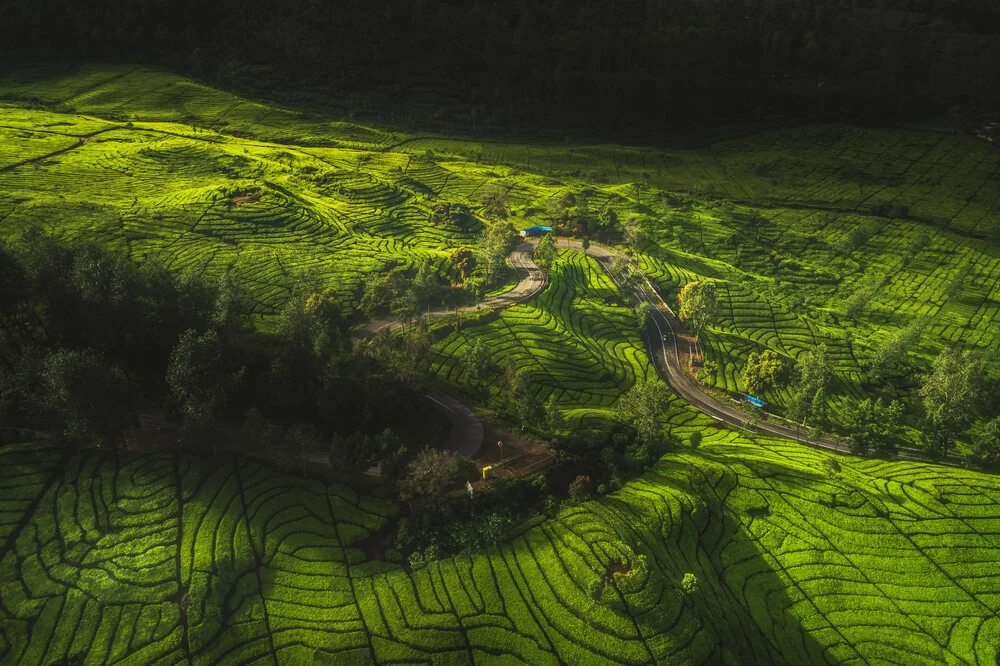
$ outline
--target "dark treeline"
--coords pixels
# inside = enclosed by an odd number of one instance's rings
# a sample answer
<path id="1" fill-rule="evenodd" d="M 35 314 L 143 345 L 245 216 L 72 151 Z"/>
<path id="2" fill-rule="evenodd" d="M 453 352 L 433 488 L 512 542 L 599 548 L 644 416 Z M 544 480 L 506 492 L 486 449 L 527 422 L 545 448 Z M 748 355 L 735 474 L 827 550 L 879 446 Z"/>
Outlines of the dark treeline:
<path id="1" fill-rule="evenodd" d="M 0 247 L 0 424 L 7 435 L 19 428 L 48 431 L 74 445 L 118 447 L 139 427 L 141 414 L 164 413 L 177 424 L 180 438 L 194 442 L 229 443 L 299 456 L 303 449 L 329 451 L 342 471 L 362 471 L 381 461 L 398 472 L 407 445 L 386 428 L 418 441 L 425 417 L 416 393 L 401 376 L 401 368 L 381 363 L 371 351 L 352 345 L 335 298 L 306 277 L 279 314 L 272 333 L 263 333 L 251 324 L 251 303 L 233 276 L 210 282 L 194 274 L 174 275 L 152 260 L 136 265 L 127 256 L 93 245 L 67 245 L 34 228 Z"/>
<path id="2" fill-rule="evenodd" d="M 373 107 L 388 120 L 425 125 L 475 116 L 480 126 L 515 128 L 582 126 L 590 130 L 615 132 L 630 128 L 674 133 L 680 124 L 711 124 L 769 118 L 804 119 L 835 117 L 875 121 L 943 112 L 954 105 L 992 113 L 1000 101 L 996 83 L 1000 62 L 1000 5 L 992 0 L 708 0 L 584 1 L 382 0 L 315 2 L 311 0 L 224 0 L 208 3 L 191 0 L 112 0 L 66 3 L 59 0 L 40 0 L 0 5 L 0 46 L 14 60 L 41 56 L 158 64 L 180 69 L 229 88 L 273 95 L 359 91 L 374 97 Z"/>

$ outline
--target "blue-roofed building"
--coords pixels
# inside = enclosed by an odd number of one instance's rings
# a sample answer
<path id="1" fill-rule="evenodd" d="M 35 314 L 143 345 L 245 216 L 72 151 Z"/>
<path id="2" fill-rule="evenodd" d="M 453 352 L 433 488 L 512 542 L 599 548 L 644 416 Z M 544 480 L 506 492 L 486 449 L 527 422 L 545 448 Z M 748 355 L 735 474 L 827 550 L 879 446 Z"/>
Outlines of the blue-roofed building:
<path id="1" fill-rule="evenodd" d="M 538 235 L 551 232 L 553 231 L 553 228 L 549 226 L 535 226 L 529 228 L 523 229 L 519 232 L 521 237 L 526 237 L 534 235 Z"/>

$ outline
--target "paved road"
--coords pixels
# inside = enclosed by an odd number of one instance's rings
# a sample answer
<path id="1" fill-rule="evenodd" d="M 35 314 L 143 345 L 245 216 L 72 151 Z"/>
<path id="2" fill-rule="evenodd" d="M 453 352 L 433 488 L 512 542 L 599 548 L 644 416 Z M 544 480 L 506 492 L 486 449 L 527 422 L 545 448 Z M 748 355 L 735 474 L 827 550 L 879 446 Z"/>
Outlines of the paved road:
<path id="1" fill-rule="evenodd" d="M 644 277 L 652 296 L 645 289 L 635 288 L 636 296 L 653 307 L 645 338 L 649 354 L 660 377 L 678 396 L 713 419 L 737 428 L 743 428 L 748 415 L 735 405 L 720 400 L 702 391 L 698 382 L 684 370 L 683 359 L 693 351 L 694 339 L 685 329 L 656 286 Z M 447 415 L 453 426 L 447 447 L 471 458 L 478 450 L 483 441 L 483 427 L 476 415 L 457 399 L 438 391 L 431 391 L 424 396 Z M 478 307 L 501 309 L 533 299 L 547 284 L 546 276 L 531 259 L 530 255 L 537 241 L 527 241 L 516 248 L 511 257 L 511 264 L 517 270 L 520 280 L 516 287 L 506 293 L 484 300 Z M 810 441 L 802 429 L 772 421 L 759 421 L 754 427 L 754 431 L 789 439 L 819 448 L 848 454 L 849 448 L 844 442 L 828 437 Z M 616 256 L 614 252 L 603 246 L 592 244 L 584 251 L 581 241 L 563 239 L 558 242 L 558 247 L 582 251 L 596 259 L 612 280 L 616 281 L 609 269 Z M 368 338 L 388 325 L 392 331 L 401 325 L 396 319 L 387 317 L 372 322 L 355 333 L 355 337 Z M 904 449 L 897 457 L 912 460 L 926 460 L 916 450 Z M 430 311 L 431 318 L 453 314 L 457 311 L 438 308 Z M 466 307 L 458 311 L 474 311 L 477 307 Z M 943 460 L 941 464 L 956 464 Z"/>
<path id="2" fill-rule="evenodd" d="M 446 449 L 455 451 L 468 458 L 475 456 L 483 443 L 485 432 L 483 424 L 475 414 L 464 404 L 455 398 L 436 389 L 432 389 L 422 396 L 435 407 L 447 415 L 451 423 L 451 430 L 449 438 L 445 445 Z"/>
<path id="3" fill-rule="evenodd" d="M 430 309 L 428 315 L 431 319 L 463 312 L 472 312 L 482 309 L 502 309 L 534 299 L 547 286 L 547 276 L 530 258 L 537 241 L 527 241 L 518 246 L 510 256 L 510 262 L 518 274 L 519 282 L 510 291 L 485 299 L 475 306 L 452 309 L 442 307 Z M 457 452 L 471 459 L 479 450 L 483 442 L 485 431 L 482 423 L 472 410 L 454 397 L 433 388 L 422 396 L 432 406 L 444 413 L 451 423 L 451 433 L 444 447 Z M 387 316 L 370 322 L 352 334 L 355 339 L 371 339 L 382 329 L 397 330 L 403 325 L 397 317 Z"/>
<path id="4" fill-rule="evenodd" d="M 682 359 L 685 353 L 690 354 L 693 346 L 693 340 L 674 313 L 662 298 L 657 288 L 646 278 L 647 285 L 657 297 L 651 297 L 644 289 L 636 288 L 635 293 L 640 300 L 647 302 L 654 308 L 646 334 L 646 344 L 657 371 L 661 378 L 677 395 L 696 408 L 716 420 L 741 429 L 748 416 L 734 405 L 722 402 L 703 392 L 695 379 L 685 372 Z M 761 421 L 756 424 L 756 431 L 794 440 L 814 446 L 843 453 L 848 452 L 848 447 L 840 441 L 827 437 L 816 440 L 808 440 L 804 431 L 770 421 Z M 591 244 L 586 253 L 596 259 L 611 279 L 616 280 L 608 270 L 616 254 L 603 246 Z M 559 246 L 583 251 L 582 242 L 569 240 L 559 241 Z"/>

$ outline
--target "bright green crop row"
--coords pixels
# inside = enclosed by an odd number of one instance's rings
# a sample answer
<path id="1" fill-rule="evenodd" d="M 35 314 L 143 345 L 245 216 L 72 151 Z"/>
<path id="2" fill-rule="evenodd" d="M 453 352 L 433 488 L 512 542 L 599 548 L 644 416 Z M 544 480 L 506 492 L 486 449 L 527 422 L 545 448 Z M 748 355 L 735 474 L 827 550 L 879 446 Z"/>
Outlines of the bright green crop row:
<path id="1" fill-rule="evenodd" d="M 452 334 L 435 346 L 436 357 L 431 366 L 431 373 L 472 393 L 475 389 L 462 365 L 463 356 L 477 340 L 488 350 L 496 374 L 488 383 L 490 394 L 499 395 L 508 358 L 516 369 L 525 369 L 535 391 L 535 401 L 542 405 L 554 398 L 573 420 L 594 418 L 607 421 L 615 401 L 638 381 L 658 381 L 642 346 L 635 317 L 629 309 L 617 304 L 615 287 L 596 261 L 578 252 L 563 250 L 554 264 L 546 290 L 537 299 L 504 310 L 496 321 L 480 326 L 470 326 Z"/>
<path id="2" fill-rule="evenodd" d="M 40 664 L 81 656 L 88 662 L 234 663 L 256 658 L 288 664 L 308 660 L 491 662 L 552 663 L 993 663 L 1000 634 L 1000 590 L 996 582 L 1000 481 L 984 474 L 912 463 L 840 458 L 840 475 L 829 477 L 824 462 L 829 455 L 795 444 L 707 428 L 701 449 L 669 454 L 647 474 L 611 495 L 564 511 L 496 550 L 434 562 L 413 571 L 366 559 L 356 545 L 393 510 L 386 502 L 358 496 L 345 488 L 285 477 L 241 459 L 215 460 L 171 454 L 76 455 L 55 470 L 47 459 L 21 462 L 27 478 L 43 478 L 44 489 L 27 484 L 1 490 L 4 501 L 36 489 L 14 541 L 0 540 L 0 657 L 5 663 Z M 591 591 L 613 565 L 626 572 L 614 587 Z M 685 595 L 680 583 L 686 572 L 697 576 L 698 589 Z M 0 449 L 4 458 L 24 451 L 24 445 Z"/>

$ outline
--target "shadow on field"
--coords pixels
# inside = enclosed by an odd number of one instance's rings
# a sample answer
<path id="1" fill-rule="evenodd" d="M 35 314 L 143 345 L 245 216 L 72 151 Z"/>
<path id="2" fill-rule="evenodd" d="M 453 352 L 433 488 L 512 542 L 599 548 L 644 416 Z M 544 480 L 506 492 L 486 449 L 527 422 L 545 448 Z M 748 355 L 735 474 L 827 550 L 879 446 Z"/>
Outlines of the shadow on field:
<path id="1" fill-rule="evenodd" d="M 815 638 L 803 629 L 802 620 L 790 612 L 793 605 L 802 603 L 802 592 L 789 593 L 788 582 L 778 572 L 736 514 L 740 509 L 727 505 L 726 500 L 737 484 L 737 475 L 719 458 L 699 452 L 682 459 L 669 455 L 643 477 L 668 503 L 671 495 L 680 500 L 680 512 L 670 506 L 669 519 L 675 524 L 663 527 L 663 540 L 654 540 L 656 533 L 650 530 L 640 533 L 645 547 L 653 552 L 664 576 L 677 586 L 685 573 L 694 573 L 698 580 L 698 591 L 684 596 L 685 609 L 696 616 L 700 624 L 715 636 L 720 661 L 739 663 L 806 664 L 824 664 L 835 661 Z M 662 509 L 647 501 L 638 506 L 631 504 L 632 510 L 648 517 Z M 746 507 L 750 515 L 767 516 L 767 507 Z"/>

